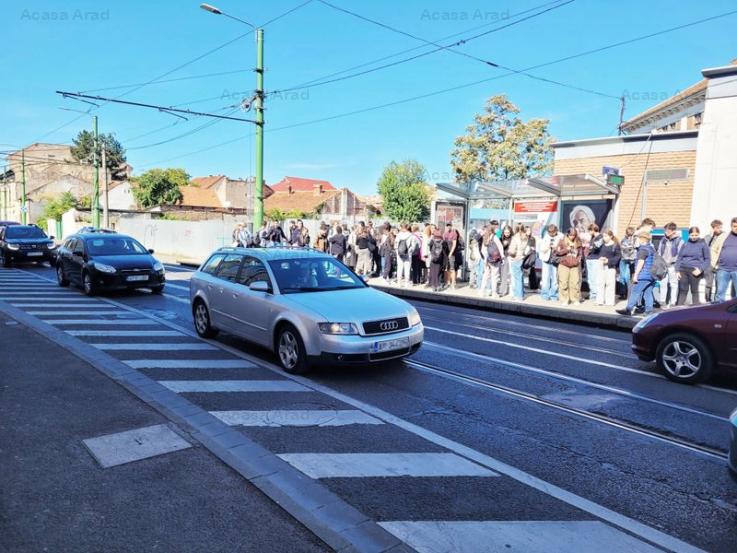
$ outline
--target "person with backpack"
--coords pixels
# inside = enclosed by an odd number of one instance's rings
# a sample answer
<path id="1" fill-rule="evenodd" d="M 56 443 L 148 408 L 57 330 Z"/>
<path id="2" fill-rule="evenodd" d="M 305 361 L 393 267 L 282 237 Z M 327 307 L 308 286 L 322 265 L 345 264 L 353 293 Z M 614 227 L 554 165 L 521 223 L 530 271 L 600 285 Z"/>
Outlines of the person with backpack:
<path id="1" fill-rule="evenodd" d="M 657 250 L 658 255 L 662 257 L 668 268 L 667 274 L 660 281 L 660 295 L 659 302 L 662 308 L 666 309 L 676 305 L 678 289 L 678 278 L 676 268 L 676 263 L 680 250 L 684 243 L 680 235 L 677 230 L 677 226 L 673 221 L 665 226 L 665 236 L 662 238 Z"/>
<path id="2" fill-rule="evenodd" d="M 360 222 L 357 229 L 355 242 L 356 246 L 356 274 L 361 275 L 370 276 L 372 272 L 372 267 L 371 252 L 369 248 L 369 235 L 364 223 Z"/>
<path id="3" fill-rule="evenodd" d="M 446 253 L 447 245 L 439 229 L 435 229 L 429 243 L 428 249 L 430 262 L 429 281 L 430 286 L 433 291 L 437 292 L 441 290 L 441 272 L 445 265 L 447 252 Z"/>
<path id="4" fill-rule="evenodd" d="M 462 266 L 462 258 L 460 255 L 460 238 L 459 234 L 453 227 L 452 222 L 446 223 L 446 231 L 442 238 L 446 243 L 447 256 L 446 263 L 445 282 L 448 287 L 456 289 L 456 282 L 457 270 Z"/>
<path id="5" fill-rule="evenodd" d="M 715 295 L 715 271 L 711 262 L 704 272 L 705 286 L 705 299 L 707 303 L 711 303 L 713 298 Z M 711 249 L 715 241 L 723 232 L 723 223 L 721 220 L 715 219 L 710 224 L 712 232 L 704 238 L 706 245 Z"/>
<path id="6" fill-rule="evenodd" d="M 501 234 L 500 241 L 503 247 L 502 255 L 503 257 L 503 261 L 500 270 L 500 278 L 499 293 L 500 297 L 504 297 L 508 294 L 510 278 L 510 269 L 509 250 L 514 234 L 513 228 L 509 225 L 505 225 Z"/>
<path id="7" fill-rule="evenodd" d="M 334 234 L 328 239 L 330 254 L 342 262 L 343 262 L 347 248 L 347 238 L 343 233 L 343 229 L 341 225 L 337 225 L 334 230 Z"/>
<path id="8" fill-rule="evenodd" d="M 525 232 L 528 237 L 528 252 L 523 261 L 522 268 L 526 272 L 528 279 L 528 286 L 531 291 L 537 291 L 540 287 L 540 280 L 538 276 L 537 269 L 538 254 L 537 249 L 537 241 L 533 234 L 531 227 L 525 226 Z"/>
<path id="9" fill-rule="evenodd" d="M 584 247 L 584 253 L 586 272 L 586 278 L 589 290 L 589 299 L 596 303 L 597 296 L 599 275 L 601 271 L 600 252 L 603 245 L 603 235 L 601 234 L 599 226 L 594 223 L 588 226 L 588 232 L 587 241 Z"/>
<path id="10" fill-rule="evenodd" d="M 523 262 L 530 250 L 529 243 L 529 238 L 522 225 L 518 225 L 510 245 L 508 252 L 510 263 L 512 300 L 521 302 L 524 298 L 524 281 Z"/>
<path id="11" fill-rule="evenodd" d="M 632 275 L 634 271 L 634 263 L 637 251 L 637 241 L 635 235 L 635 229 L 632 227 L 628 227 L 625 232 L 625 235 L 620 242 L 621 257 L 619 269 L 619 276 L 618 281 L 622 287 L 622 291 L 620 297 L 625 298 L 629 297 L 632 283 Z"/>
<path id="12" fill-rule="evenodd" d="M 391 227 L 387 228 L 385 228 L 378 242 L 378 250 L 381 256 L 381 276 L 384 280 L 386 284 L 390 284 L 391 280 L 393 265 L 393 261 L 395 254 L 395 244 L 394 235 L 391 230 Z"/>
<path id="13" fill-rule="evenodd" d="M 410 231 L 408 223 L 402 223 L 395 242 L 395 253 L 397 260 L 397 283 L 400 287 L 404 287 L 411 282 L 410 274 L 412 263 L 412 258 L 414 254 L 414 237 Z"/>
<path id="14" fill-rule="evenodd" d="M 605 230 L 602 235 L 603 237 L 603 244 L 600 250 L 599 260 L 600 264 L 598 275 L 598 288 L 596 296 L 596 304 L 600 306 L 606 305 L 611 306 L 615 306 L 617 272 L 621 259 L 621 251 L 619 243 L 614 233 L 610 230 Z"/>
<path id="15" fill-rule="evenodd" d="M 484 232 L 481 243 L 480 252 L 484 262 L 483 275 L 478 294 L 481 296 L 488 295 L 495 299 L 499 297 L 497 290 L 499 282 L 500 271 L 504 261 L 503 250 L 503 246 L 500 240 L 496 235 L 494 227 L 490 225 Z M 490 286 L 490 291 L 486 291 Z"/>
<path id="16" fill-rule="evenodd" d="M 689 229 L 689 238 L 680 249 L 676 263 L 676 268 L 679 287 L 677 305 L 681 306 L 685 304 L 690 289 L 692 300 L 692 305 L 701 305 L 699 287 L 707 268 L 711 263 L 710 250 L 705 241 L 700 238 L 700 229 L 694 226 Z"/>
<path id="17" fill-rule="evenodd" d="M 422 236 L 420 232 L 418 224 L 412 224 L 411 230 L 413 241 L 411 261 L 411 271 L 410 269 L 412 286 L 418 286 L 423 280 L 423 276 L 424 264 L 421 258 L 421 254 Z"/>
<path id="18" fill-rule="evenodd" d="M 468 255 L 467 259 L 470 272 L 469 283 L 470 288 L 474 289 L 478 287 L 478 279 L 482 277 L 481 265 L 479 263 L 481 259 L 479 237 L 476 229 L 471 229 L 468 239 Z"/>
<path id="19" fill-rule="evenodd" d="M 635 283 L 625 308 L 617 310 L 618 314 L 632 316 L 640 301 L 644 301 L 646 314 L 652 313 L 654 306 L 653 289 L 659 275 L 668 270 L 661 257 L 656 265 L 657 253 L 651 243 L 651 233 L 644 231 L 637 233 L 638 247 L 633 278 Z"/>
<path id="20" fill-rule="evenodd" d="M 328 234 L 329 228 L 327 224 L 321 223 L 313 248 L 324 253 L 327 253 L 329 249 Z"/>
<path id="21" fill-rule="evenodd" d="M 580 295 L 581 269 L 583 254 L 583 248 L 577 232 L 575 228 L 571 227 L 564 238 L 559 242 L 554 254 L 559 261 L 558 270 L 558 279 L 559 295 L 561 304 L 566 306 L 573 302 L 574 304 L 579 303 Z"/>
<path id="22" fill-rule="evenodd" d="M 563 234 L 558 229 L 557 225 L 551 224 L 547 228 L 547 234 L 541 238 L 540 255 L 542 263 L 542 272 L 541 295 L 542 299 L 546 301 L 558 301 L 558 258 L 554 253 L 563 238 Z"/>

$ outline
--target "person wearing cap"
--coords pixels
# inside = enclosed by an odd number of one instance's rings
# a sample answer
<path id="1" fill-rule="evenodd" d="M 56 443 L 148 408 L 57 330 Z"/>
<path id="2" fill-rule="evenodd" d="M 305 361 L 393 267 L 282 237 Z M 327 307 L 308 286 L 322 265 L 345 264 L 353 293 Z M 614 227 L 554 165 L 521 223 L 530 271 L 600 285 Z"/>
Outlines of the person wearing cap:
<path id="1" fill-rule="evenodd" d="M 632 315 L 636 306 L 643 300 L 645 304 L 645 314 L 652 313 L 654 304 L 653 289 L 656 281 L 650 270 L 652 266 L 655 254 L 655 250 L 651 243 L 652 238 L 650 233 L 646 231 L 642 231 L 638 235 L 639 246 L 635 266 L 635 271 L 633 279 L 635 283 L 627 303 L 626 308 L 617 310 L 617 313 L 624 315 Z"/>

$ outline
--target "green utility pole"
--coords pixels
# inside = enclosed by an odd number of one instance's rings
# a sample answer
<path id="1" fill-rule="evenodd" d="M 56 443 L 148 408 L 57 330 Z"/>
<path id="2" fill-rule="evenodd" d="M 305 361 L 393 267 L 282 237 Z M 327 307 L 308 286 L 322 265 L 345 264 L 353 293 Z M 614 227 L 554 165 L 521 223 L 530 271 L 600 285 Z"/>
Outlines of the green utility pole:
<path id="1" fill-rule="evenodd" d="M 99 176 L 98 147 L 98 123 L 97 116 L 93 116 L 93 134 L 94 138 L 93 151 L 94 177 L 94 182 L 91 206 L 92 214 L 92 227 L 99 228 L 100 224 L 99 201 Z"/>
<path id="2" fill-rule="evenodd" d="M 22 149 L 22 180 L 21 178 L 22 186 L 21 211 L 21 221 L 23 225 L 27 225 L 27 206 L 26 187 L 25 164 L 25 153 Z"/>
<path id="3" fill-rule="evenodd" d="M 255 105 L 256 115 L 256 174 L 253 223 L 253 231 L 258 232 L 262 225 L 264 212 L 263 197 L 263 190 L 264 136 L 264 63 L 263 38 L 264 36 L 263 29 L 256 29 L 257 49 L 257 64 L 256 68 L 257 80 Z"/>

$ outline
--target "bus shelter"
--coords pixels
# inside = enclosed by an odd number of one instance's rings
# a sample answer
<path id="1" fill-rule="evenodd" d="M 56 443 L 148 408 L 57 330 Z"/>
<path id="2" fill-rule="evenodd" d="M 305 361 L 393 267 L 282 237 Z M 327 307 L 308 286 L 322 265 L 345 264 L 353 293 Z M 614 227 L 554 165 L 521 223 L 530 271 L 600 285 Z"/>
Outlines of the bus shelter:
<path id="1" fill-rule="evenodd" d="M 521 223 L 531 226 L 534 235 L 540 236 L 543 227 L 551 222 L 564 230 L 572 226 L 581 231 L 586 229 L 594 222 L 602 228 L 610 225 L 623 182 L 623 178 L 615 175 L 604 178 L 586 174 L 576 174 L 487 182 L 453 183 L 436 183 L 438 190 L 450 196 L 450 200 L 435 200 L 434 211 L 436 224 L 445 222 L 438 215 L 444 202 L 458 207 L 445 218 L 453 217 L 454 224 L 461 226 L 464 233 L 470 231 L 472 210 L 476 205 L 492 202 L 505 206 L 507 224 Z M 492 218 L 503 220 L 500 210 L 494 210 L 501 215 Z"/>

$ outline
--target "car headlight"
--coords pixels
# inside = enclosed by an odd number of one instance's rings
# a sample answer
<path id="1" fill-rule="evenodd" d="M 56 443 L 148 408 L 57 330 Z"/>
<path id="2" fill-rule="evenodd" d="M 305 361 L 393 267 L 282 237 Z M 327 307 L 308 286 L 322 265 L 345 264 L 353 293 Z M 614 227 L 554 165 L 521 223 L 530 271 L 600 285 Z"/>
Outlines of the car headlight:
<path id="1" fill-rule="evenodd" d="M 20 246 L 16 244 L 7 244 L 7 247 L 9 250 L 16 251 L 20 249 Z"/>
<path id="2" fill-rule="evenodd" d="M 116 273 L 116 268 L 113 267 L 109 265 L 96 263 L 93 267 L 98 271 L 109 274 Z"/>
<path id="3" fill-rule="evenodd" d="M 50 249 L 54 249 L 55 245 L 55 243 L 53 242 L 47 242 L 46 245 L 47 248 Z"/>
<path id="4" fill-rule="evenodd" d="M 164 273 L 165 271 L 165 269 L 162 263 L 158 262 L 155 262 L 153 266 L 153 270 L 157 272 Z"/>
<path id="5" fill-rule="evenodd" d="M 408 317 L 411 328 L 412 327 L 419 325 L 422 323 L 419 313 L 415 310 L 414 310 Z"/>
<path id="6" fill-rule="evenodd" d="M 644 328 L 650 324 L 657 318 L 659 314 L 652 314 L 648 316 L 639 321 L 633 329 L 635 332 L 640 330 Z"/>
<path id="7" fill-rule="evenodd" d="M 318 323 L 318 326 L 321 333 L 333 335 L 353 335 L 358 334 L 358 330 L 355 324 L 351 323 L 331 323 Z"/>

